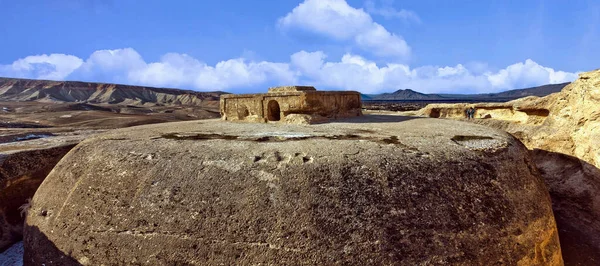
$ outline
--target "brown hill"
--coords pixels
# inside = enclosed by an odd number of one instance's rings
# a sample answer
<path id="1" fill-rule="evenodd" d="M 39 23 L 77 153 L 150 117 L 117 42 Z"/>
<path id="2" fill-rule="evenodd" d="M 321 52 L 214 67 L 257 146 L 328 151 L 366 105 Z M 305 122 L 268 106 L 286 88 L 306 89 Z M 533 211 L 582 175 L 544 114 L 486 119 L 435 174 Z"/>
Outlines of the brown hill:
<path id="1" fill-rule="evenodd" d="M 198 106 L 202 105 L 204 101 L 219 101 L 219 96 L 225 92 L 200 92 L 187 90 L 134 86 L 118 84 L 95 83 L 91 82 L 37 80 L 26 79 L 6 78 L 0 78 L 0 101 L 28 101 L 51 102 L 80 102 L 135 105 L 191 105 Z"/>

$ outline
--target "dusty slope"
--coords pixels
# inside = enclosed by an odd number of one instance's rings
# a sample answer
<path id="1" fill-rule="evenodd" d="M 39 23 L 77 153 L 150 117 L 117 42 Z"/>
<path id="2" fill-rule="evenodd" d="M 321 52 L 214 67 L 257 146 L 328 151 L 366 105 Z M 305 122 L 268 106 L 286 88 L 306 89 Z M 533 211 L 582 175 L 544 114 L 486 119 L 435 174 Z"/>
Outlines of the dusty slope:
<path id="1" fill-rule="evenodd" d="M 524 146 L 508 134 L 479 125 L 434 119 L 410 119 L 386 116 L 366 116 L 340 122 L 307 126 L 300 125 L 235 123 L 211 120 L 152 125 L 116 130 L 82 142 L 58 164 L 36 193 L 28 216 L 25 243 L 26 263 L 36 265 L 43 261 L 48 265 L 152 264 L 157 265 L 418 265 L 443 264 L 466 265 L 563 265 L 548 193 Z"/>

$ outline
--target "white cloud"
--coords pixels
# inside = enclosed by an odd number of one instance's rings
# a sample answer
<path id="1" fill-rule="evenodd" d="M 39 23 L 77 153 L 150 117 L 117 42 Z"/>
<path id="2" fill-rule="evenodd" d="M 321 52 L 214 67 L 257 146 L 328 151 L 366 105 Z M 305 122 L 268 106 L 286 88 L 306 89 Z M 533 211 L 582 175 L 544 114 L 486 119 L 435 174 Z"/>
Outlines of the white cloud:
<path id="1" fill-rule="evenodd" d="M 0 65 L 0 76 L 40 79 L 63 80 L 67 79 L 103 82 L 109 82 L 162 87 L 174 87 L 191 88 L 201 90 L 227 90 L 255 86 L 266 83 L 275 84 L 295 84 L 297 79 L 296 72 L 290 70 L 288 63 L 256 62 L 238 58 L 219 62 L 214 66 L 210 66 L 186 54 L 169 53 L 162 56 L 159 62 L 146 63 L 138 52 L 131 48 L 104 50 L 95 51 L 84 61 L 76 56 L 59 54 L 32 56 L 17 60 L 8 65 Z"/>
<path id="2" fill-rule="evenodd" d="M 99 50 L 92 53 L 89 57 L 69 78 L 84 80 L 101 80 L 115 82 L 127 83 L 129 80 L 129 72 L 146 67 L 146 64 L 141 55 L 132 48 L 123 48 L 125 49 L 103 50 Z"/>
<path id="3" fill-rule="evenodd" d="M 391 33 L 379 24 L 374 22 L 369 14 L 362 9 L 357 9 L 352 7 L 344 0 L 305 0 L 284 17 L 278 19 L 278 25 L 283 29 L 298 29 L 312 32 L 339 40 L 345 41 L 350 40 L 362 49 L 383 57 L 388 56 L 403 59 L 407 59 L 410 55 L 411 49 L 402 37 L 395 34 Z"/>
<path id="4" fill-rule="evenodd" d="M 379 93 L 385 91 L 394 91 L 400 89 L 411 89 L 422 92 L 429 93 L 443 92 L 448 93 L 477 93 L 494 92 L 540 85 L 572 81 L 577 78 L 577 74 L 555 70 L 540 65 L 529 59 L 522 63 L 518 63 L 496 72 L 479 73 L 481 69 L 471 70 L 461 64 L 454 66 L 439 67 L 435 66 L 425 66 L 412 69 L 408 66 L 403 64 L 388 64 L 384 66 L 378 66 L 373 62 L 357 55 L 347 54 L 343 56 L 340 62 L 325 62 L 326 55 L 321 52 L 310 52 L 302 51 L 291 55 L 291 65 L 301 72 L 301 80 L 320 87 L 355 90 L 365 93 Z"/>
<path id="5" fill-rule="evenodd" d="M 523 63 L 518 63 L 511 65 L 506 68 L 501 70 L 496 73 L 487 73 L 486 75 L 494 88 L 501 89 L 509 89 L 517 87 L 524 87 L 533 86 L 551 83 L 561 83 L 573 80 L 577 78 L 577 74 L 561 71 L 555 71 L 554 69 L 542 66 L 530 59 L 528 59 Z"/>
<path id="6" fill-rule="evenodd" d="M 391 92 L 400 89 L 410 89 L 427 93 L 472 93 L 495 92 L 553 83 L 570 82 L 578 77 L 576 73 L 565 72 L 542 66 L 530 59 L 509 66 L 498 71 L 489 71 L 486 64 L 481 63 L 439 67 L 435 66 L 424 66 L 412 68 L 405 64 L 389 63 L 381 66 L 361 56 L 347 53 L 338 61 L 328 59 L 327 55 L 321 51 L 310 52 L 302 51 L 292 54 L 289 62 L 250 61 L 243 58 L 230 59 L 209 65 L 187 54 L 167 53 L 157 62 L 146 62 L 138 52 L 131 48 L 110 50 L 101 50 L 93 53 L 85 61 L 74 56 L 57 54 L 25 57 L 7 65 L 0 65 L 0 76 L 63 80 L 66 79 L 105 82 L 116 82 L 128 84 L 207 90 L 224 90 L 233 92 L 246 91 L 264 91 L 268 85 L 283 85 L 298 84 L 313 85 L 320 89 L 355 90 L 365 93 Z"/>
<path id="7" fill-rule="evenodd" d="M 378 15 L 382 16 L 387 19 L 392 19 L 396 18 L 401 19 L 407 22 L 413 22 L 418 24 L 422 23 L 420 17 L 413 11 L 408 10 L 404 9 L 397 10 L 391 6 L 394 1 L 392 0 L 383 1 L 383 5 L 380 7 L 376 7 L 375 1 L 371 0 L 367 0 L 365 3 L 365 8 L 367 12 L 374 15 Z"/>
<path id="8" fill-rule="evenodd" d="M 286 84 L 295 83 L 296 79 L 295 73 L 289 69 L 289 65 L 284 63 L 260 62 L 247 62 L 244 58 L 231 59 L 226 61 L 222 61 L 213 66 L 209 66 L 185 54 L 170 53 L 162 57 L 160 62 L 150 63 L 145 67 L 132 71 L 129 76 L 130 80 L 136 83 L 156 86 L 185 87 L 190 87 L 203 90 L 225 90 L 227 89 L 254 86 L 268 82 L 274 82 L 278 84 Z"/>
<path id="9" fill-rule="evenodd" d="M 44 54 L 40 55 L 29 56 L 15 61 L 9 65 L 0 65 L 0 76 L 6 76 L 24 78 L 31 78 L 57 80 L 64 79 L 76 69 L 82 65 L 83 61 L 76 56 L 63 54 L 52 54 L 48 55 Z"/>

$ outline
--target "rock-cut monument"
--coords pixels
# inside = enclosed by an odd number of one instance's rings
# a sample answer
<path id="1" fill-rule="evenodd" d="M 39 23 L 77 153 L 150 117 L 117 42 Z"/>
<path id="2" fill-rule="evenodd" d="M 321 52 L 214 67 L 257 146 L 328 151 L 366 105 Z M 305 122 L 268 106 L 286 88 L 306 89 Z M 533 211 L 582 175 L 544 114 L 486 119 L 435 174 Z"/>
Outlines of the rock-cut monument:
<path id="1" fill-rule="evenodd" d="M 223 120 L 236 121 L 260 122 L 279 121 L 289 123 L 316 122 L 331 119 L 361 116 L 361 100 L 360 93 L 353 91 L 317 91 L 314 87 L 308 86 L 285 86 L 269 88 L 267 94 L 233 94 L 221 95 L 220 102 L 220 111 Z"/>

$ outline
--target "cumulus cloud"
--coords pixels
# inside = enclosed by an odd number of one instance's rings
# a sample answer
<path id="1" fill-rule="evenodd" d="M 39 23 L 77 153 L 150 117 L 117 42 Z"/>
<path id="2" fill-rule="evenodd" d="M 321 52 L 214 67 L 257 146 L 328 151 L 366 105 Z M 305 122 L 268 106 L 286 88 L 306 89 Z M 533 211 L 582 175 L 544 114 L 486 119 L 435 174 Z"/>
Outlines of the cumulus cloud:
<path id="1" fill-rule="evenodd" d="M 125 49 L 103 50 L 99 50 L 92 53 L 79 68 L 70 75 L 70 78 L 78 80 L 98 80 L 122 83 L 126 83 L 130 81 L 129 72 L 146 67 L 146 64 L 142 57 L 138 52 L 131 48 L 123 48 Z"/>
<path id="2" fill-rule="evenodd" d="M 274 82 L 278 84 L 288 84 L 296 82 L 296 74 L 289 69 L 289 65 L 284 63 L 260 62 L 249 62 L 242 58 L 232 59 L 225 61 L 221 61 L 214 66 L 210 66 L 186 54 L 182 54 L 170 53 L 163 56 L 159 62 L 151 63 L 142 68 L 131 71 L 129 76 L 130 80 L 136 83 L 158 86 L 165 86 L 188 87 L 205 90 L 224 90 L 228 89 L 254 86 L 268 82 Z"/>
<path id="3" fill-rule="evenodd" d="M 355 90 L 365 93 L 376 93 L 401 89 L 410 89 L 427 93 L 483 93 L 500 91 L 554 83 L 559 83 L 572 81 L 577 78 L 577 74 L 555 70 L 551 68 L 541 66 L 532 60 L 528 59 L 523 63 L 516 63 L 496 72 L 486 71 L 481 74 L 480 64 L 474 72 L 462 65 L 440 67 L 436 66 L 424 66 L 411 69 L 408 65 L 400 64 L 388 64 L 381 66 L 358 55 L 347 54 L 343 56 L 339 62 L 326 62 L 326 55 L 322 52 L 310 52 L 302 51 L 291 55 L 291 65 L 301 72 L 301 80 L 320 87 Z"/>
<path id="4" fill-rule="evenodd" d="M 369 14 L 378 15 L 382 16 L 387 19 L 399 19 L 403 20 L 407 22 L 411 22 L 419 24 L 421 23 L 420 17 L 413 11 L 408 10 L 404 9 L 397 10 L 392 6 L 394 1 L 392 0 L 384 0 L 381 6 L 377 7 L 377 6 L 374 0 L 367 0 L 365 3 L 365 9 Z"/>
<path id="5" fill-rule="evenodd" d="M 40 55 L 29 56 L 19 59 L 8 65 L 0 65 L 0 75 L 13 77 L 58 80 L 64 79 L 76 69 L 82 65 L 83 61 L 76 56 L 63 54 L 52 54 L 48 55 L 44 54 Z"/>
<path id="6" fill-rule="evenodd" d="M 213 66 L 208 65 L 186 54 L 170 53 L 163 55 L 159 61 L 147 63 L 137 51 L 131 48 L 109 50 L 101 50 L 93 52 L 85 61 L 75 56 L 58 54 L 34 56 L 19 59 L 8 65 L 0 65 L 0 76 L 40 79 L 63 80 L 67 79 L 102 82 L 109 82 L 162 87 L 173 87 L 188 88 L 200 90 L 229 90 L 255 86 L 267 83 L 276 85 L 293 84 L 297 82 L 297 73 L 290 68 L 288 63 L 259 62 L 249 61 L 243 58 L 237 58 L 219 62 Z"/>
<path id="7" fill-rule="evenodd" d="M 102 50 L 92 53 L 85 61 L 75 56 L 57 54 L 25 57 L 6 65 L 0 65 L 0 76 L 61 80 L 65 79 L 104 82 L 111 82 L 162 87 L 174 87 L 201 90 L 224 90 L 233 92 L 264 90 L 267 85 L 281 85 L 298 84 L 313 85 L 321 89 L 348 90 L 355 90 L 365 93 L 391 92 L 400 89 L 410 89 L 427 93 L 475 93 L 494 92 L 540 85 L 572 81 L 578 77 L 576 73 L 565 72 L 542 66 L 530 59 L 506 67 L 498 71 L 489 71 L 486 64 L 480 63 L 451 66 L 424 66 L 413 68 L 405 64 L 391 63 L 380 65 L 359 55 L 347 53 L 338 60 L 332 60 L 322 51 L 307 52 L 301 51 L 291 55 L 289 62 L 252 61 L 242 58 L 235 58 L 209 65 L 189 55 L 176 53 L 165 54 L 156 62 L 146 62 L 138 52 L 131 48 L 110 50 Z"/>
<path id="8" fill-rule="evenodd" d="M 344 0 L 305 0 L 284 17 L 278 19 L 278 24 L 282 29 L 287 30 L 299 29 L 330 37 L 342 41 L 352 41 L 360 48 L 381 57 L 393 57 L 402 59 L 406 59 L 410 56 L 411 48 L 401 36 L 391 33 L 381 25 L 373 21 L 372 17 L 362 9 L 357 9 L 352 7 Z"/>
<path id="9" fill-rule="evenodd" d="M 542 66 L 528 58 L 525 62 L 513 64 L 504 69 L 501 70 L 496 73 L 488 73 L 487 75 L 490 82 L 494 88 L 501 89 L 509 89 L 519 87 L 535 86 L 541 84 L 546 84 L 551 83 L 553 84 L 571 81 L 577 78 L 577 74 L 561 71 L 555 71 L 554 69 Z"/>

